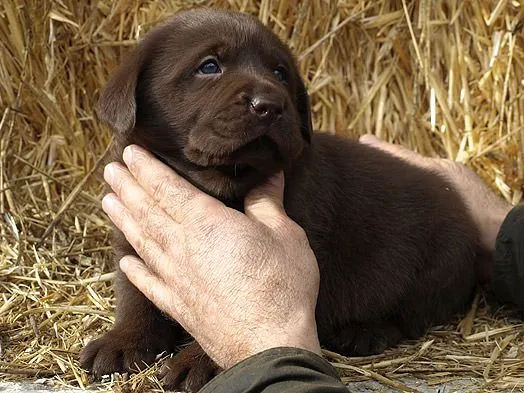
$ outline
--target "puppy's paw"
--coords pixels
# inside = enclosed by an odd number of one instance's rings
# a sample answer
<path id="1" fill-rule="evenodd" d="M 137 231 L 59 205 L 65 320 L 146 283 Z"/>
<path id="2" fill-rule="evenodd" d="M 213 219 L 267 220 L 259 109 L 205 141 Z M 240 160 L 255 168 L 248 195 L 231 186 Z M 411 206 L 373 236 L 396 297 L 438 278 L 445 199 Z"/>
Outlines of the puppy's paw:
<path id="1" fill-rule="evenodd" d="M 80 363 L 81 367 L 89 371 L 96 380 L 105 375 L 109 375 L 116 372 L 120 373 L 131 372 L 136 372 L 144 369 L 154 362 L 156 355 L 167 348 L 162 348 L 162 340 L 143 333 L 139 334 L 133 334 L 133 332 L 113 329 L 101 337 L 90 342 L 83 350 L 80 355 Z"/>
<path id="2" fill-rule="evenodd" d="M 388 348 L 397 344 L 403 336 L 401 330 L 396 326 L 392 324 L 382 324 L 351 324 L 340 331 L 328 344 L 328 348 L 348 356 L 365 356 L 379 354 Z"/>
<path id="3" fill-rule="evenodd" d="M 195 341 L 173 357 L 166 360 L 160 371 L 159 378 L 160 376 L 163 387 L 167 389 L 181 390 L 190 393 L 196 393 L 215 376 L 220 372 L 220 368 L 212 361 Z"/>

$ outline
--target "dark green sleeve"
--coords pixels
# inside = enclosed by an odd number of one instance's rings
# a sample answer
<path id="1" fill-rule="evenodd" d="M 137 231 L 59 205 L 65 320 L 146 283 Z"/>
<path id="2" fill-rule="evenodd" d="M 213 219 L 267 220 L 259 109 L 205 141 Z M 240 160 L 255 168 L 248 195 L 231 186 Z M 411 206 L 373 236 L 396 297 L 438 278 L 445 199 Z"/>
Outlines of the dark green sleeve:
<path id="1" fill-rule="evenodd" d="M 311 352 L 295 348 L 274 348 L 260 353 L 247 359 L 218 375 L 202 389 L 200 393 L 337 393 L 348 393 L 347 387 L 342 384 L 334 369 L 326 360 Z"/>
<path id="2" fill-rule="evenodd" d="M 513 208 L 505 219 L 497 236 L 496 245 L 494 256 L 494 272 L 492 289 L 495 296 L 501 301 L 511 303 L 524 310 L 524 204 Z"/>

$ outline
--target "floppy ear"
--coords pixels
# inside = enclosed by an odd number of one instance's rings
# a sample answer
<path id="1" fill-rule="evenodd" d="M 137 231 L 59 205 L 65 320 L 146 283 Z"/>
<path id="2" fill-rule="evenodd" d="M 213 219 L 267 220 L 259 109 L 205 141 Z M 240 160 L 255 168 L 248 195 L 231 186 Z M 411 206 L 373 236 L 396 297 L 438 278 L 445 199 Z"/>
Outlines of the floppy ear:
<path id="1" fill-rule="evenodd" d="M 128 132 L 134 127 L 136 118 L 136 98 L 135 93 L 140 73 L 145 65 L 146 54 L 140 44 L 137 48 L 127 56 L 116 71 L 111 77 L 102 94 L 98 102 L 97 111 L 99 119 L 113 128 L 113 130 L 120 134 L 124 134 Z"/>
<path id="2" fill-rule="evenodd" d="M 311 117 L 311 113 L 309 101 L 309 97 L 303 81 L 300 77 L 297 85 L 296 96 L 296 100 L 298 112 L 300 116 L 301 121 L 301 125 L 300 129 L 303 137 L 309 144 L 311 141 L 311 134 L 313 129 Z"/>

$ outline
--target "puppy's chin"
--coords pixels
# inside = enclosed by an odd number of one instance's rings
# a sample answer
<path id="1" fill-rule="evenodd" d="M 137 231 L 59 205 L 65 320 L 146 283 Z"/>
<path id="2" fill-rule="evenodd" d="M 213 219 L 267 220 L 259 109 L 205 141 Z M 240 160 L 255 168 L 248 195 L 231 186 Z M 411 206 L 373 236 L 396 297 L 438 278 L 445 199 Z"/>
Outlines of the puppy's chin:
<path id="1" fill-rule="evenodd" d="M 282 157 L 276 144 L 268 136 L 262 136 L 242 146 L 228 154 L 216 154 L 221 149 L 203 150 L 189 143 L 184 149 L 184 154 L 187 160 L 187 166 L 185 172 L 188 176 L 198 187 L 214 197 L 224 201 L 241 201 L 250 189 L 264 182 L 267 178 L 283 168 L 288 161 L 287 157 Z"/>
<path id="2" fill-rule="evenodd" d="M 305 144 L 298 129 L 292 125 L 281 127 L 289 132 L 285 133 L 279 129 L 270 130 L 265 133 L 249 132 L 244 132 L 242 137 L 235 135 L 225 136 L 212 132 L 203 133 L 198 127 L 190 132 L 188 140 L 183 148 L 183 162 L 179 162 L 177 170 L 187 176 L 190 181 L 205 192 L 227 203 L 232 201 L 237 202 L 242 201 L 250 189 L 264 182 L 267 178 L 288 166 L 290 162 L 302 153 Z"/>
<path id="3" fill-rule="evenodd" d="M 212 168 L 194 171 L 190 171 L 187 174 L 191 182 L 199 188 L 210 195 L 226 203 L 238 202 L 242 202 L 249 190 L 265 181 L 268 175 L 257 171 L 252 168 L 246 167 L 236 169 L 233 167 L 225 168 Z"/>

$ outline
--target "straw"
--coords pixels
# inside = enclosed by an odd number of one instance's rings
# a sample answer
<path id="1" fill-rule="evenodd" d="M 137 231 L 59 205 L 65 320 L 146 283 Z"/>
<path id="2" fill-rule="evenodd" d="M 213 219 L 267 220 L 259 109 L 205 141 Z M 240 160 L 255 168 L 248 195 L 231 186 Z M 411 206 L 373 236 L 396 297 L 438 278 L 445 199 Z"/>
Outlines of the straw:
<path id="1" fill-rule="evenodd" d="M 210 0 L 147 1 L 3 0 L 0 5 L 0 342 L 0 379 L 9 380 L 39 378 L 58 385 L 87 386 L 89 377 L 77 365 L 78 354 L 87 342 L 111 328 L 114 306 L 109 222 L 99 207 L 104 190 L 97 168 L 111 138 L 111 133 L 97 122 L 93 107 L 108 77 L 130 47 L 153 26 L 181 9 L 203 6 L 227 7 L 256 15 L 292 47 L 310 92 L 315 129 L 352 138 L 369 132 L 424 154 L 459 160 L 474 169 L 493 189 L 513 204 L 521 201 L 524 172 L 524 5 L 521 0 L 350 0 L 330 1 Z M 509 309 L 489 308 L 480 295 L 470 311 L 416 341 L 407 341 L 381 355 L 364 358 L 348 358 L 325 352 L 347 382 L 373 378 L 398 389 L 408 389 L 398 378 L 408 375 L 425 379 L 432 384 L 459 378 L 477 378 L 483 381 L 482 391 L 524 390 L 523 324 Z M 109 381 L 101 387 L 121 391 L 160 391 L 155 366 L 133 377 Z"/>

